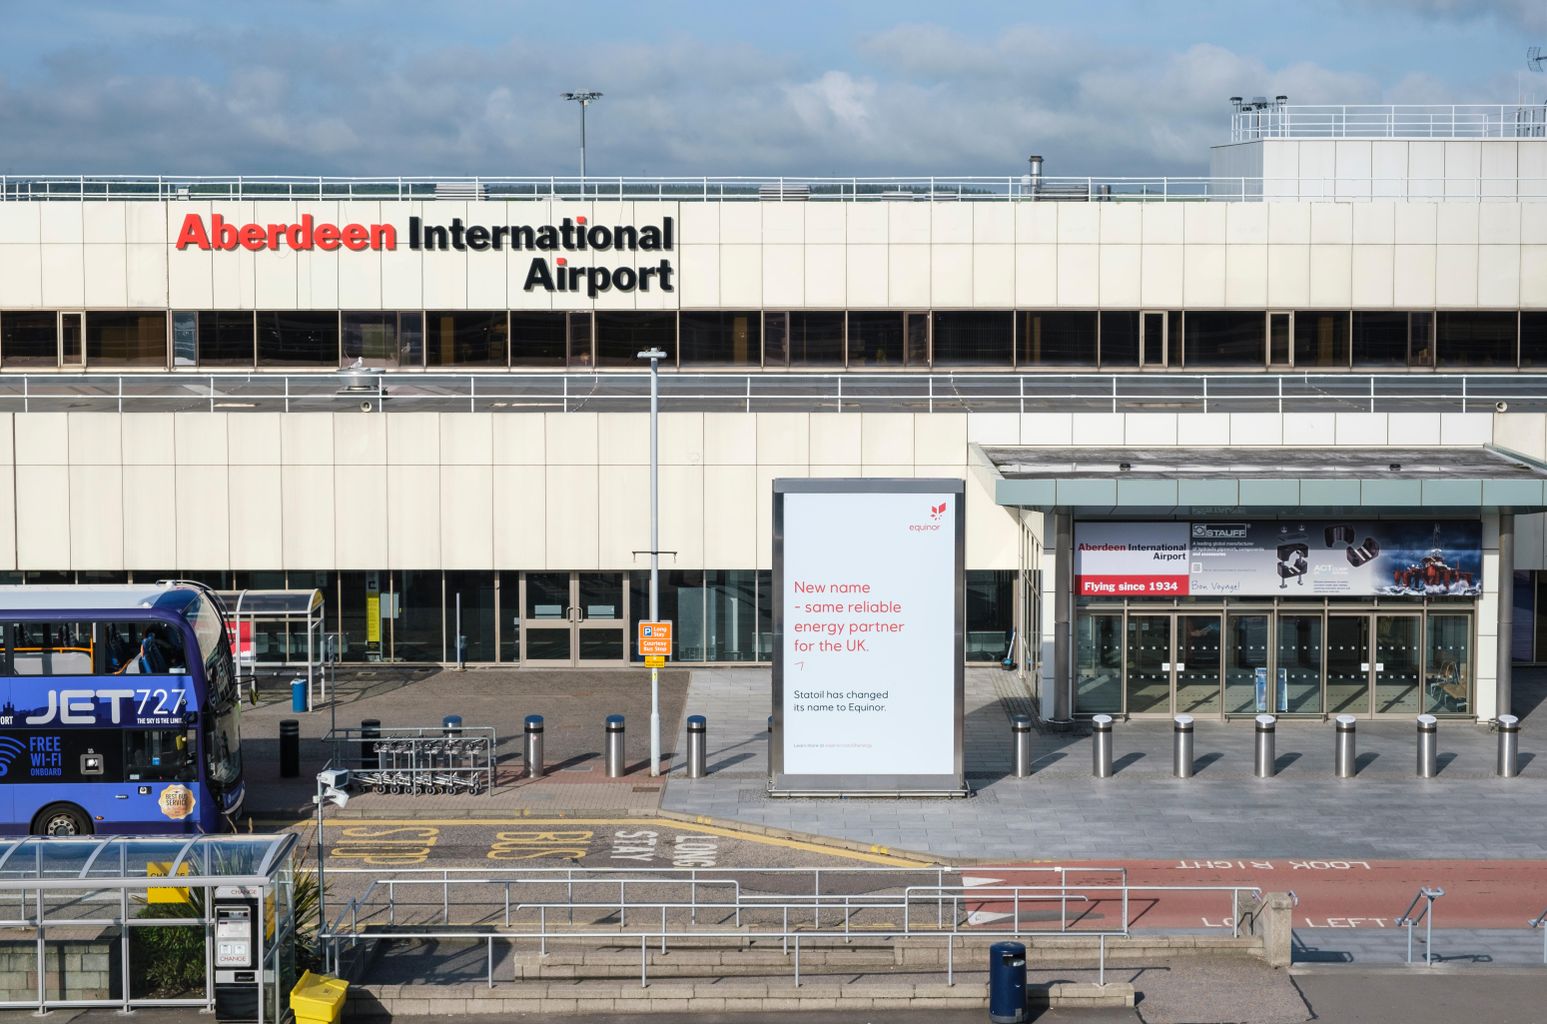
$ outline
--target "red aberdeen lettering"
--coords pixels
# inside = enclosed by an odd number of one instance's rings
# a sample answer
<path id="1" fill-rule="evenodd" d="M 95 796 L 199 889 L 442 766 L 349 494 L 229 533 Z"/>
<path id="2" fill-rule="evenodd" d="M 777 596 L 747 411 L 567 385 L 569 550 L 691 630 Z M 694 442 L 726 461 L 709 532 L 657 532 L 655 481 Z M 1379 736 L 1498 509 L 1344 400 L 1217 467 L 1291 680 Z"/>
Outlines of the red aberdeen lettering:
<path id="1" fill-rule="evenodd" d="M 259 223 L 235 224 L 227 222 L 221 214 L 211 214 L 207 224 L 201 214 L 186 214 L 174 242 L 177 250 L 192 248 L 227 251 L 242 248 L 252 251 L 290 249 L 297 251 L 317 250 L 334 251 L 342 247 L 353 251 L 395 249 L 397 241 L 396 228 L 389 224 L 317 224 L 311 214 L 303 214 L 296 223 Z"/>

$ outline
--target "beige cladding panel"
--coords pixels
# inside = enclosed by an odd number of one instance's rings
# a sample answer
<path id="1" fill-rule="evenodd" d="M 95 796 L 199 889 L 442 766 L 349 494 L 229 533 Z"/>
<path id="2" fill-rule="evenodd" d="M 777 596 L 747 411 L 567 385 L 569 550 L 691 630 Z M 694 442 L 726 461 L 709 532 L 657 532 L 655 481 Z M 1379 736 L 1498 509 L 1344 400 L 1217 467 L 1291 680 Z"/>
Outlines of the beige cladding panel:
<path id="1" fill-rule="evenodd" d="M 1453 196 L 1443 203 L 1409 200 L 1134 205 L 877 203 L 861 204 L 671 203 L 627 204 L 321 202 L 10 204 L 0 214 L 0 307 L 303 308 L 697 308 L 765 306 L 828 308 L 1066 306 L 1228 307 L 1359 305 L 1365 307 L 1547 305 L 1540 247 L 1547 243 L 1547 203 L 1496 198 L 1483 203 Z M 431 223 L 530 223 L 576 215 L 585 208 L 595 223 L 676 221 L 675 293 L 530 292 L 523 289 L 525 253 L 412 251 L 407 248 L 407 218 L 418 215 Z M 184 217 L 218 214 L 235 223 L 291 223 L 308 214 L 319 222 L 395 224 L 398 248 L 381 251 L 208 251 L 175 248 Z M 1422 148 L 1415 173 L 1477 163 L 1475 142 Z M 613 258 L 644 262 L 653 253 L 566 253 L 574 267 Z M 1367 159 L 1339 149 L 1334 163 Z"/>

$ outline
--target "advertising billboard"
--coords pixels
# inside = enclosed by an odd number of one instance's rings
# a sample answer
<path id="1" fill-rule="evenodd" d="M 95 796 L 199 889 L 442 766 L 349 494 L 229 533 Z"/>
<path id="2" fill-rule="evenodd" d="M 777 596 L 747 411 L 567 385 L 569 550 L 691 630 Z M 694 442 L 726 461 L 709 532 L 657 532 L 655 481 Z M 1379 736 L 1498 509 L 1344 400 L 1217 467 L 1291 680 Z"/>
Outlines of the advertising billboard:
<path id="1" fill-rule="evenodd" d="M 1340 519 L 1267 521 L 1211 520 L 1148 522 L 1080 522 L 1075 527 L 1075 594 L 1084 597 L 1179 596 L 1480 596 L 1483 588 L 1481 523 L 1473 520 L 1374 520 Z"/>
<path id="2" fill-rule="evenodd" d="M 774 481 L 774 738 L 769 790 L 775 793 L 965 793 L 962 746 L 964 483 L 954 479 L 790 480 Z"/>

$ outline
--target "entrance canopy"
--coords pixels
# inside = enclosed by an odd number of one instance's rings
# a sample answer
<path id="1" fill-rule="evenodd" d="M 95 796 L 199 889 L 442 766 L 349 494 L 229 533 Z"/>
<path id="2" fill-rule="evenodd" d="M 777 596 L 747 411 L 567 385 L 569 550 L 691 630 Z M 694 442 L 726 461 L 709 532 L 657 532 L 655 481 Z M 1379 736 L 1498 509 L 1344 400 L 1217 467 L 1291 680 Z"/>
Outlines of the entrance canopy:
<path id="1" fill-rule="evenodd" d="M 1099 516 L 1187 516 L 1254 515 L 1265 518 L 1284 512 L 1427 514 L 1531 513 L 1547 510 L 1547 466 L 1500 448 L 1459 446 L 1450 448 L 1178 447 L 988 447 L 983 450 L 999 472 L 995 500 L 1001 506 Z"/>

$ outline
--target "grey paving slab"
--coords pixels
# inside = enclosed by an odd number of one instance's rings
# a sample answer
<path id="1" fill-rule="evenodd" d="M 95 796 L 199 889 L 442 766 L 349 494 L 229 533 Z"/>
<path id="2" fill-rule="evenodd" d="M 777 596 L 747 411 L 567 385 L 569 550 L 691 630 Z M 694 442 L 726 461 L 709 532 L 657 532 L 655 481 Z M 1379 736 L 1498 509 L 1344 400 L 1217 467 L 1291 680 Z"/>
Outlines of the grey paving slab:
<path id="1" fill-rule="evenodd" d="M 1172 729 L 1169 721 L 1118 722 L 1114 742 L 1116 773 L 1109 779 L 1092 778 L 1089 730 L 1037 733 L 1034 773 L 1029 779 L 1010 778 L 1008 716 L 1025 705 L 1026 695 L 1013 675 L 989 668 L 968 670 L 965 716 L 967 770 L 976 795 L 966 799 L 771 799 L 765 792 L 771 679 L 766 668 L 693 671 L 684 710 L 709 717 L 709 776 L 695 781 L 674 770 L 662 803 L 668 809 L 956 858 L 1164 859 L 1294 856 L 1329 858 L 1540 858 L 1547 855 L 1547 744 L 1537 730 L 1542 674 L 1527 675 L 1516 703 L 1523 716 L 1520 777 L 1506 780 L 1495 776 L 1496 738 L 1485 725 L 1447 720 L 1439 726 L 1440 773 L 1433 780 L 1415 777 L 1415 725 L 1402 719 L 1358 723 L 1358 774 L 1350 780 L 1333 775 L 1333 725 L 1322 721 L 1281 721 L 1276 732 L 1276 776 L 1264 780 L 1253 777 L 1254 733 L 1250 722 L 1197 722 L 1194 778 L 1177 780 L 1172 773 Z"/>

